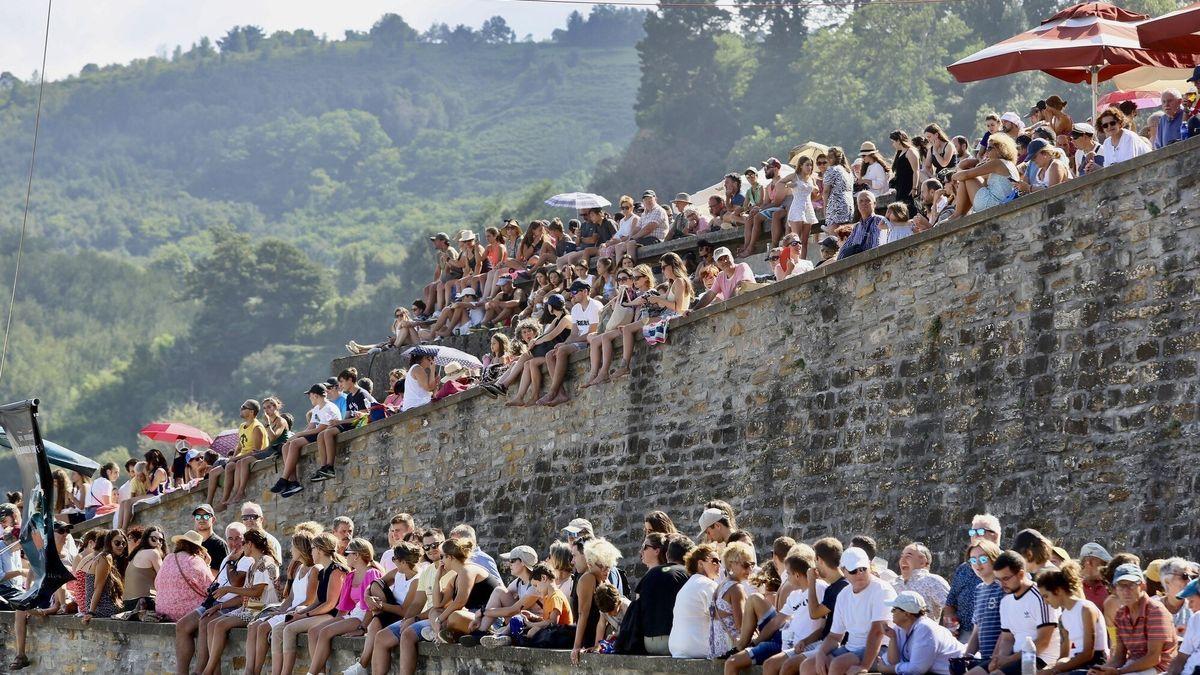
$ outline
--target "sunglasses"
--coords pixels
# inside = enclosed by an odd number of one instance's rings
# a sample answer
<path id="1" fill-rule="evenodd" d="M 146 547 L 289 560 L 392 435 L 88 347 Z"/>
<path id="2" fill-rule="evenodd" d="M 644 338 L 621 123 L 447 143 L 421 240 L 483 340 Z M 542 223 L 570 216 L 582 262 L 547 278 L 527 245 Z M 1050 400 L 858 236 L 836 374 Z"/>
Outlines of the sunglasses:
<path id="1" fill-rule="evenodd" d="M 114 540 L 112 543 L 113 546 L 125 546 L 126 542 L 123 540 Z"/>
<path id="2" fill-rule="evenodd" d="M 657 550 L 659 548 L 649 543 L 644 543 L 641 550 L 653 549 Z"/>
<path id="3" fill-rule="evenodd" d="M 439 547 L 442 542 L 437 542 L 432 544 L 423 544 L 421 548 L 425 551 L 429 551 Z"/>
<path id="4" fill-rule="evenodd" d="M 969 528 L 967 532 L 969 536 L 974 537 L 979 536 L 983 536 L 991 531 L 985 528 Z"/>
<path id="5" fill-rule="evenodd" d="M 261 518 L 261 516 L 254 514 L 243 514 L 240 518 L 244 521 L 255 521 Z"/>
<path id="6" fill-rule="evenodd" d="M 1112 127 L 1116 127 L 1120 125 L 1116 120 L 1112 120 L 1108 122 L 1101 122 L 1101 129 L 1106 129 Z"/>
<path id="7" fill-rule="evenodd" d="M 213 516 L 209 514 L 193 514 L 194 520 L 199 521 L 209 521 L 213 519 Z"/>
<path id="8" fill-rule="evenodd" d="M 149 538 L 149 542 L 154 543 L 161 543 L 164 541 L 162 537 L 156 536 L 152 536 Z"/>
<path id="9" fill-rule="evenodd" d="M 866 572 L 869 569 L 866 567 L 861 567 L 853 570 L 849 570 L 847 574 L 854 575 L 858 575 Z"/>
<path id="10" fill-rule="evenodd" d="M 990 562 L 990 558 L 985 555 L 975 557 L 975 556 L 968 558 L 968 563 L 975 565 L 982 565 L 986 564 Z"/>
<path id="11" fill-rule="evenodd" d="M 793 241 L 788 244 L 788 246 L 795 247 L 801 247 L 801 242 L 797 241 Z"/>
<path id="12" fill-rule="evenodd" d="M 706 562 L 719 565 L 721 561 L 718 557 L 714 556 L 705 560 L 705 563 Z"/>

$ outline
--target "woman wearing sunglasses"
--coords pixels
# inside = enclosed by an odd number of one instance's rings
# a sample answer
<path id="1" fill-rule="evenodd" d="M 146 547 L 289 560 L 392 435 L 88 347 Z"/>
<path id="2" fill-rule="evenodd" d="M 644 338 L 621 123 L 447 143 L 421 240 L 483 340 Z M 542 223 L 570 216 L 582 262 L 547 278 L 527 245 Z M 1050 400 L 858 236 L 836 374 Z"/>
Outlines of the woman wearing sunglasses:
<path id="1" fill-rule="evenodd" d="M 1097 119 L 1097 129 L 1105 138 L 1099 154 L 1103 155 L 1107 166 L 1139 156 L 1153 150 L 1149 142 L 1133 131 L 1126 128 L 1128 119 L 1117 107 L 1108 107 Z"/>

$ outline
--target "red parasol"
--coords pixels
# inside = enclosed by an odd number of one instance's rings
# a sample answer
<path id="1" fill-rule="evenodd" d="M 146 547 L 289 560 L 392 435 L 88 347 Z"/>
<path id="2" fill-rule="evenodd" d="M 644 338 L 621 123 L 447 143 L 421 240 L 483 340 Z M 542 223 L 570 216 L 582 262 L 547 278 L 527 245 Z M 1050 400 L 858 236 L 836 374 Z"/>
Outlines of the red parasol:
<path id="1" fill-rule="evenodd" d="M 190 447 L 207 447 L 211 445 L 212 441 L 211 437 L 206 433 L 186 424 L 170 422 L 160 422 L 149 424 L 141 429 L 139 433 L 152 440 L 171 443 L 181 440 L 187 441 Z"/>
<path id="2" fill-rule="evenodd" d="M 1137 28 L 1140 42 L 1146 47 L 1158 50 L 1191 53 L 1200 52 L 1200 2 L 1189 6 L 1140 23 Z M 1187 65 L 1200 65 L 1200 63 L 1193 62 Z"/>
<path id="3" fill-rule="evenodd" d="M 1138 25 L 1146 16 L 1128 11 L 1107 3 L 1091 2 L 1072 6 L 1044 21 L 1040 26 L 993 45 L 960 60 L 947 68 L 959 82 L 976 81 L 1031 70 L 1039 70 L 1064 81 L 1076 83 L 1092 82 L 1094 109 L 1097 83 L 1138 67 L 1151 66 L 1174 68 L 1189 67 L 1200 59 L 1200 55 L 1145 49 L 1138 38 Z"/>

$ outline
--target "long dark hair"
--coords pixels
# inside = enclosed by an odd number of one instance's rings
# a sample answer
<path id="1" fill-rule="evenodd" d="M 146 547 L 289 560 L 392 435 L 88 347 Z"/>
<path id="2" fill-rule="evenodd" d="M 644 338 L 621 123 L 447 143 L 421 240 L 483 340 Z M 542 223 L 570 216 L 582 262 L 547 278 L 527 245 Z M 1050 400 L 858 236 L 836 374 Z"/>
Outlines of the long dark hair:
<path id="1" fill-rule="evenodd" d="M 131 560 L 140 552 L 144 550 L 151 549 L 157 550 L 162 557 L 167 556 L 166 545 L 166 536 L 162 528 L 156 525 L 151 525 L 144 530 L 135 549 L 129 553 L 129 560 Z M 155 533 L 159 534 L 162 540 L 157 547 L 153 546 L 150 542 L 151 535 Z"/>
<path id="2" fill-rule="evenodd" d="M 110 577 L 114 584 L 118 595 L 123 594 L 123 579 L 129 559 L 128 550 L 128 544 L 129 538 L 127 534 L 119 529 L 114 529 L 107 532 L 104 537 L 100 549 L 102 555 L 108 556 L 111 568 Z M 120 553 L 113 548 L 113 541 L 119 537 L 125 540 L 126 545 Z"/>
<path id="3" fill-rule="evenodd" d="M 145 453 L 144 458 L 148 465 L 148 474 L 152 477 L 155 472 L 159 467 L 169 472 L 169 466 L 162 452 L 156 448 L 152 448 Z"/>
<path id="4" fill-rule="evenodd" d="M 890 133 L 889 139 L 900 144 L 902 148 L 908 149 L 913 147 L 912 139 L 910 137 L 907 132 L 897 129 Z"/>

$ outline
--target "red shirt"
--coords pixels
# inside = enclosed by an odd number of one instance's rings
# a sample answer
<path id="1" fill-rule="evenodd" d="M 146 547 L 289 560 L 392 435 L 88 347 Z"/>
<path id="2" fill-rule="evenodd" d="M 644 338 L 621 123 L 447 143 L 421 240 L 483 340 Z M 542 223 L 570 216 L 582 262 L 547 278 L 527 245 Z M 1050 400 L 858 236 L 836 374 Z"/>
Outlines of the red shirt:
<path id="1" fill-rule="evenodd" d="M 1177 644 L 1177 634 L 1170 612 L 1155 598 L 1143 597 L 1138 618 L 1134 619 L 1128 607 L 1123 606 L 1118 609 L 1115 618 L 1115 627 L 1118 639 L 1126 650 L 1126 663 L 1135 661 L 1145 656 L 1148 651 L 1148 641 L 1164 641 L 1159 662 L 1154 667 L 1159 672 L 1166 671 L 1175 653 Z"/>
<path id="2" fill-rule="evenodd" d="M 1083 583 L 1083 591 L 1086 599 L 1090 601 L 1098 607 L 1103 607 L 1105 599 L 1109 596 L 1109 592 L 1107 584 L 1099 580 L 1089 581 L 1085 580 Z"/>

